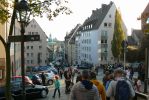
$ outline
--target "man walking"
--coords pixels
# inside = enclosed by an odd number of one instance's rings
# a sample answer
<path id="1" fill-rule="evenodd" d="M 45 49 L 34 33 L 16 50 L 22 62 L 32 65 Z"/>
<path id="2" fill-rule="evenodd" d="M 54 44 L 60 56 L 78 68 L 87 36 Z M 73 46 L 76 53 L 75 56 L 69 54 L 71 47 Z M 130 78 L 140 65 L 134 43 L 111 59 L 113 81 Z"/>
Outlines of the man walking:
<path id="1" fill-rule="evenodd" d="M 135 96 L 135 92 L 133 88 L 131 83 L 129 82 L 131 81 L 126 80 L 124 76 L 124 72 L 123 70 L 119 68 L 120 69 L 116 69 L 114 72 L 114 76 L 115 80 L 112 80 L 110 83 L 108 88 L 106 92 L 107 97 L 114 98 L 111 100 L 130 100 Z"/>
<path id="2" fill-rule="evenodd" d="M 42 83 L 44 86 L 45 84 L 46 77 L 43 71 L 41 75 Z"/>
<path id="3" fill-rule="evenodd" d="M 70 96 L 70 100 L 99 100 L 99 93 L 97 87 L 94 85 L 93 84 L 89 79 L 89 72 L 86 70 L 85 69 L 82 73 L 82 81 L 77 82 L 72 88 Z"/>

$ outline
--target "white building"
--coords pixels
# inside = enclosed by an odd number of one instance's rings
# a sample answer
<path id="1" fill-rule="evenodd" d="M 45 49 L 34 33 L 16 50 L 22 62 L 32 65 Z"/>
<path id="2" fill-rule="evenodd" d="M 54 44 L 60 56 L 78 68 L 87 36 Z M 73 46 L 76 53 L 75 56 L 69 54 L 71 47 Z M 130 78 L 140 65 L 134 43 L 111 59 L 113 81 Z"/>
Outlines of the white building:
<path id="1" fill-rule="evenodd" d="M 78 63 L 85 63 L 83 62 L 90 64 L 97 65 L 110 63 L 114 63 L 114 58 L 112 54 L 111 47 L 111 42 L 113 38 L 114 27 L 115 21 L 115 17 L 116 7 L 114 3 L 112 2 L 111 1 L 108 5 L 106 4 L 102 4 L 102 7 L 99 9 L 94 10 L 92 11 L 92 15 L 87 19 L 85 21 L 82 26 L 78 31 L 78 34 L 81 34 L 75 39 L 77 39 L 76 46 L 77 44 Z M 122 23 L 122 26 L 125 33 L 127 33 L 127 30 L 124 23 Z"/>
<path id="2" fill-rule="evenodd" d="M 42 29 L 36 21 L 35 19 L 32 19 L 30 23 L 28 25 L 26 29 L 25 35 L 40 35 L 40 41 L 34 41 L 26 42 L 25 45 L 25 65 L 28 66 L 43 66 L 47 65 L 48 62 L 47 61 L 48 57 L 47 52 L 47 38 L 48 38 L 44 31 Z"/>

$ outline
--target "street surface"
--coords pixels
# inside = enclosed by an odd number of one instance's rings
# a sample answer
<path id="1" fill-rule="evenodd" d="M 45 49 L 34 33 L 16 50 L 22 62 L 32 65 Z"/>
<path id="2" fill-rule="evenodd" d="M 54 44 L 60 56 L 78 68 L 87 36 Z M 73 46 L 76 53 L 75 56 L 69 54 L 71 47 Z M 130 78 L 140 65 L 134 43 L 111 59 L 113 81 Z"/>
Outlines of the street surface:
<path id="1" fill-rule="evenodd" d="M 52 98 L 54 92 L 54 85 L 51 86 L 49 86 L 49 93 L 47 98 L 44 98 L 44 99 L 42 98 L 41 99 L 35 99 L 35 100 L 69 100 L 69 94 L 65 94 L 65 82 L 64 82 L 64 79 L 60 80 L 60 83 L 61 83 L 61 90 L 60 91 L 61 91 L 61 97 L 59 99 L 58 92 L 57 92 L 57 94 L 56 94 L 55 98 Z M 97 78 L 97 79 L 102 81 L 102 78 L 103 78 L 103 70 L 101 69 L 99 71 Z M 74 82 L 75 82 L 75 79 L 74 79 Z M 75 77 L 76 78 L 76 77 Z"/>

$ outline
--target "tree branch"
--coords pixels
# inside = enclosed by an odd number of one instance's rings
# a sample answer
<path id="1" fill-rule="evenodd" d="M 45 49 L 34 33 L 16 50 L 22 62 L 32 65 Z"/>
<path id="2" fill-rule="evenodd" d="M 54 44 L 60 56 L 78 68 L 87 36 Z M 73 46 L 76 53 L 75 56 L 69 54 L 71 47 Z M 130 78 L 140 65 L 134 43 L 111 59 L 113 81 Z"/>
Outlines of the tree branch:
<path id="1" fill-rule="evenodd" d="M 0 39 L 2 42 L 5 48 L 6 48 L 6 43 L 2 36 L 0 34 Z"/>
<path id="2" fill-rule="evenodd" d="M 11 19 L 10 28 L 9 32 L 9 36 L 11 36 L 13 32 L 13 26 L 15 21 L 16 15 L 16 5 L 18 1 L 19 0 L 15 0 L 14 5 L 13 13 Z"/>

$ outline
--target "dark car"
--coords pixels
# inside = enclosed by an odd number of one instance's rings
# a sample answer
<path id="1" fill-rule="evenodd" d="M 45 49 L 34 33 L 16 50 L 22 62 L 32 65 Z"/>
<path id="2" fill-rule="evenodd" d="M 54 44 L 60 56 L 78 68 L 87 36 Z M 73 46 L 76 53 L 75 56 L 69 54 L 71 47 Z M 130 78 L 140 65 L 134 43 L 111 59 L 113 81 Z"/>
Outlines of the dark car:
<path id="1" fill-rule="evenodd" d="M 26 98 L 30 100 L 34 98 L 43 98 L 47 97 L 49 91 L 47 87 L 45 86 L 39 85 L 35 85 L 31 83 L 27 83 L 29 84 L 25 84 L 26 96 Z M 14 81 L 12 79 L 11 84 L 11 93 L 13 100 L 21 100 L 22 98 L 22 81 L 16 81 L 18 80 Z M 5 95 L 5 89 L 4 87 L 0 87 L 0 100 L 4 100 L 6 99 L 4 93 Z"/>

